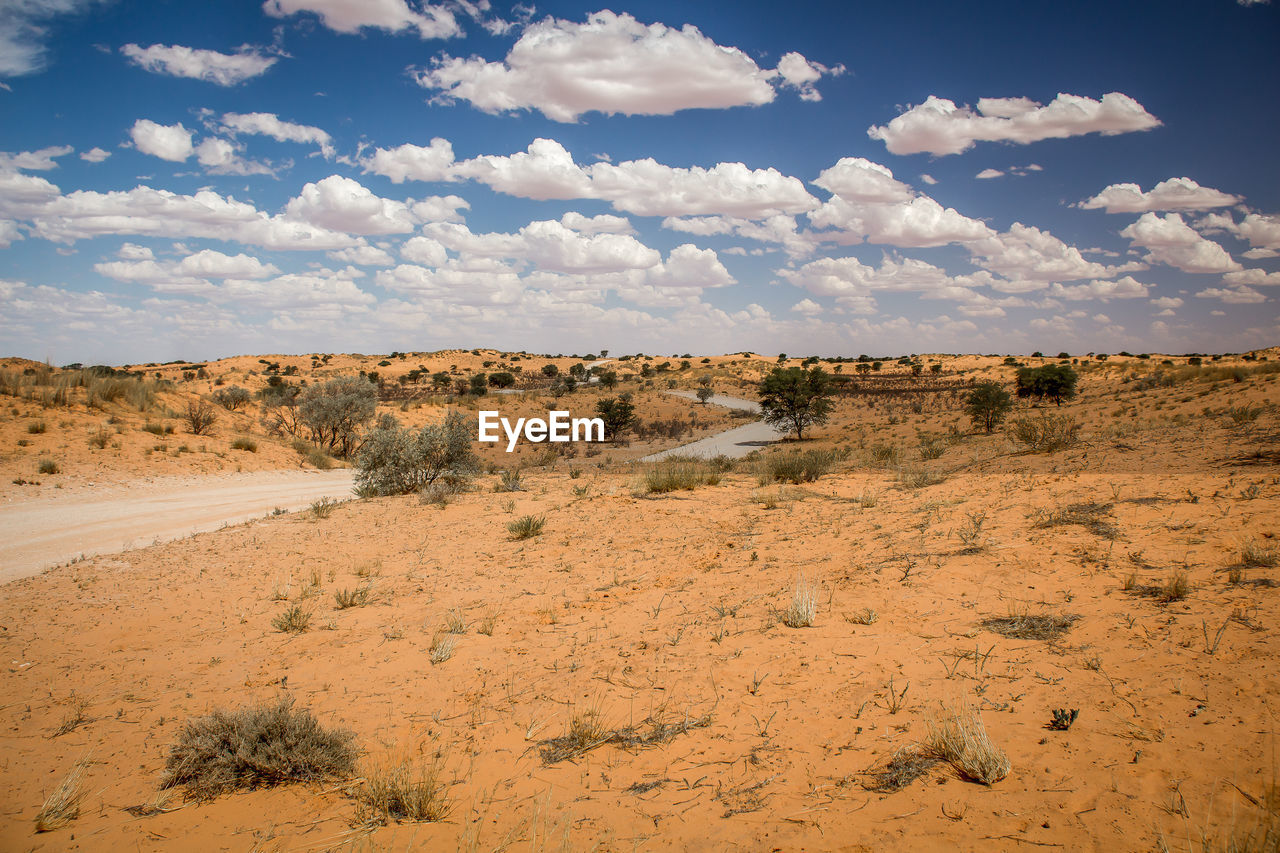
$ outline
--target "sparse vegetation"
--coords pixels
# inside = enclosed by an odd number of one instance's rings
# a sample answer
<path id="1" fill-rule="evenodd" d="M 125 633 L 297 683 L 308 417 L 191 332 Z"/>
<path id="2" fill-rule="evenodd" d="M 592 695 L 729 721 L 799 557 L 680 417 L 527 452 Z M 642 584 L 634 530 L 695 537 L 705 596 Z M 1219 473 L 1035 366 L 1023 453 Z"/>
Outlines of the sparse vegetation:
<path id="1" fill-rule="evenodd" d="M 83 787 L 85 771 L 88 763 L 87 759 L 83 758 L 74 763 L 72 767 L 47 796 L 35 819 L 35 829 L 37 833 L 50 832 L 65 827 L 79 817 L 81 804 L 85 794 Z"/>
<path id="2" fill-rule="evenodd" d="M 301 633 L 307 630 L 311 616 L 299 605 L 295 605 L 273 618 L 272 625 L 278 632 L 287 633 Z"/>
<path id="3" fill-rule="evenodd" d="M 445 820 L 452 808 L 444 778 L 444 763 L 439 757 L 432 761 L 410 760 L 391 766 L 369 766 L 362 771 L 360 781 L 353 794 L 357 803 L 357 821 L 364 825 L 406 821 L 424 822 Z"/>
<path id="4" fill-rule="evenodd" d="M 204 799 L 241 789 L 295 782 L 311 782 L 342 778 L 354 770 L 356 753 L 351 732 L 324 729 L 307 709 L 295 709 L 292 700 L 284 697 L 275 702 L 232 711 L 220 710 L 186 722 L 167 759 L 162 787 L 184 787 L 189 797 Z"/>
<path id="5" fill-rule="evenodd" d="M 991 785 L 1005 778 L 1012 767 L 1005 753 L 990 740 L 981 718 L 976 710 L 961 707 L 944 708 L 928 721 L 928 732 L 923 745 L 931 754 L 949 763 L 965 779 Z"/>
<path id="6" fill-rule="evenodd" d="M 506 526 L 512 540 L 521 540 L 528 539 L 541 534 L 545 526 L 545 516 L 525 515 L 511 522 Z"/>
<path id="7" fill-rule="evenodd" d="M 721 473 L 711 464 L 703 460 L 686 457 L 670 457 L 664 460 L 647 465 L 642 475 L 645 489 L 649 494 L 662 494 L 684 490 L 692 490 L 704 485 L 717 485 L 721 480 Z"/>

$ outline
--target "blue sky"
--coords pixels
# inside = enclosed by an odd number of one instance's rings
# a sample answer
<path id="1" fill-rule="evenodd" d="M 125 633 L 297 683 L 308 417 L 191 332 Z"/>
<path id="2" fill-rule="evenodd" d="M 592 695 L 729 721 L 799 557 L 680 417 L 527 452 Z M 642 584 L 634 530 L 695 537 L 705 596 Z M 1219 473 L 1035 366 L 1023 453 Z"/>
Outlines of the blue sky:
<path id="1" fill-rule="evenodd" d="M 1278 343 L 1280 276 L 1280 51 L 1280 4 L 1234 0 L 1052 4 L 1018 2 L 517 4 L 396 0 L 233 1 L 7 0 L 0 7 L 0 351 L 63 363 L 193 359 L 252 352 L 386 351 L 485 346 L 538 351 L 872 353 L 938 352 L 1235 351 Z"/>

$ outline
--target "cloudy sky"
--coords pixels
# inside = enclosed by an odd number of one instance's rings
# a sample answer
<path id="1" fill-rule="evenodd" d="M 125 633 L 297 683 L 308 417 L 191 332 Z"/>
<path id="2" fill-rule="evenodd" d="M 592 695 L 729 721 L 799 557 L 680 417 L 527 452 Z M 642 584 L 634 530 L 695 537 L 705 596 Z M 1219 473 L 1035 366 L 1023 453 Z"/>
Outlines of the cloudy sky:
<path id="1" fill-rule="evenodd" d="M 1233 351 L 1280 343 L 1280 5 L 1257 0 L 1081 2 L 648 2 L 617 5 L 390 0 L 0 0 L 0 351 L 61 363 L 193 359 L 244 353 L 416 350 L 484 346 L 540 351 L 857 353 L 1095 351 Z"/>

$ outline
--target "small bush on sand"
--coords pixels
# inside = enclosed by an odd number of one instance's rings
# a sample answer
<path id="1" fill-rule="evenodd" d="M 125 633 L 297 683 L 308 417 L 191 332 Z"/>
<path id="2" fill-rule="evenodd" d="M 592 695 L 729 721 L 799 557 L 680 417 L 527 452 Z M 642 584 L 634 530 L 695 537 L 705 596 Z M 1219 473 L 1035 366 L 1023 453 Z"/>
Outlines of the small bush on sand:
<path id="1" fill-rule="evenodd" d="M 40 474 L 49 475 L 59 474 L 60 470 L 58 465 L 53 459 L 42 459 L 39 464 L 38 470 Z"/>
<path id="2" fill-rule="evenodd" d="M 295 605 L 277 616 L 271 622 L 277 631 L 285 633 L 301 633 L 308 629 L 310 614 L 303 610 L 301 606 Z"/>
<path id="3" fill-rule="evenodd" d="M 1011 769 L 1009 760 L 1003 751 L 990 741 L 981 718 L 975 710 L 968 708 L 945 708 L 928 721 L 928 731 L 923 745 L 931 754 L 950 763 L 963 778 L 989 785 L 1004 779 Z"/>
<path id="4" fill-rule="evenodd" d="M 780 615 L 781 622 L 791 628 L 810 627 L 814 624 L 817 606 L 817 584 L 807 584 L 802 574 L 798 579 L 793 592 L 792 600 L 788 606 Z"/>
<path id="5" fill-rule="evenodd" d="M 217 419 L 217 414 L 213 407 L 203 400 L 193 400 L 188 403 L 184 416 L 189 432 L 193 435 L 208 435 Z"/>
<path id="6" fill-rule="evenodd" d="M 1009 430 L 1010 437 L 1031 451 L 1049 453 L 1064 449 L 1073 445 L 1078 441 L 1079 424 L 1070 415 L 1053 415 L 1045 413 L 1034 418 L 1026 417 L 1015 419 L 1011 424 Z"/>
<path id="7" fill-rule="evenodd" d="M 443 777 L 444 771 L 443 762 L 437 759 L 428 764 L 410 760 L 394 766 L 373 766 L 363 769 L 361 781 L 354 794 L 357 804 L 357 820 L 362 824 L 383 824 L 405 820 L 426 822 L 444 820 L 450 812 L 451 806 Z"/>
<path id="8" fill-rule="evenodd" d="M 542 533 L 545 525 L 545 516 L 526 515 L 509 523 L 507 527 L 512 539 L 517 540 L 529 539 Z"/>
<path id="9" fill-rule="evenodd" d="M 251 439 L 242 437 L 234 440 L 231 445 L 233 449 L 256 453 L 258 448 L 257 443 Z"/>
<path id="10" fill-rule="evenodd" d="M 351 732 L 324 729 L 307 709 L 294 709 L 292 699 L 283 698 L 273 703 L 231 711 L 216 710 L 211 714 L 188 721 L 170 751 L 162 784 L 166 788 L 184 786 L 189 797 L 204 799 L 236 790 L 283 783 L 320 781 L 348 776 L 354 768 L 356 753 Z"/>
<path id="11" fill-rule="evenodd" d="M 645 490 L 651 494 L 662 494 L 683 490 L 692 490 L 702 485 L 717 485 L 721 479 L 721 474 L 715 467 L 702 460 L 685 457 L 673 457 L 648 465 L 643 474 Z"/>
<path id="12" fill-rule="evenodd" d="M 836 458 L 836 454 L 830 451 L 811 450 L 804 452 L 793 452 L 770 455 L 763 460 L 757 472 L 757 477 L 760 485 L 767 485 L 774 482 L 788 482 L 794 484 L 813 482 L 829 471 Z"/>

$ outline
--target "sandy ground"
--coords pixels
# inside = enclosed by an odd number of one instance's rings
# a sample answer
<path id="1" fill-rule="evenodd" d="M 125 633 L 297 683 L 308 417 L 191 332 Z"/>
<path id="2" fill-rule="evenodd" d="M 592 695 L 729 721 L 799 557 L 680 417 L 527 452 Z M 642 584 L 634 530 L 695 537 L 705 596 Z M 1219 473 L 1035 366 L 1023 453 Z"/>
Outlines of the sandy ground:
<path id="1" fill-rule="evenodd" d="M 259 517 L 278 509 L 290 511 L 300 509 L 323 497 L 344 500 L 351 498 L 353 473 L 347 469 L 335 471 L 283 471 L 176 478 L 126 484 L 87 493 L 11 502 L 0 506 L 0 584 L 30 575 L 47 567 L 83 557 L 116 553 L 144 544 L 174 539 Z"/>
<path id="2" fill-rule="evenodd" d="M 1077 443 L 1052 453 L 1031 453 L 1005 432 L 972 432 L 959 393 L 848 396 L 805 446 L 835 450 L 839 461 L 812 483 L 764 483 L 752 459 L 696 490 L 650 495 L 633 467 L 584 456 L 526 466 L 520 492 L 502 491 L 498 465 L 442 504 L 407 496 L 346 502 L 326 517 L 289 513 L 67 565 L 5 584 L 0 606 L 0 850 L 517 850 L 1121 850 L 1220 851 L 1261 825 L 1280 826 L 1277 699 L 1280 694 L 1280 373 L 1196 373 L 1149 382 L 1153 363 L 1082 364 L 1081 396 L 1059 407 L 1018 402 L 1013 418 L 1071 417 L 1081 429 Z M 186 722 L 212 711 L 269 703 L 286 694 L 326 726 L 351 730 L 364 756 L 356 774 L 327 783 L 262 787 L 199 802 L 159 787 L 166 760 Z M 923 739 L 944 708 L 975 712 L 1012 769 L 987 786 L 940 762 L 893 792 L 877 787 L 878 769 Z M 441 822 L 371 824 L 360 820 L 354 796 L 377 764 L 439 761 L 450 812 Z M 85 768 L 78 817 L 55 832 L 35 832 L 36 813 L 77 762 Z M 1005 636 L 990 621 L 1027 615 L 1063 617 L 1069 628 L 1053 639 Z M 593 714 L 619 739 L 556 756 L 553 741 Z M 964 357 L 944 363 L 955 380 L 1012 375 L 999 358 Z M 748 394 L 738 369 L 767 370 L 771 359 L 718 360 L 717 391 Z M 814 592 L 812 625 L 787 624 L 798 590 Z M 517 541 L 507 525 L 527 515 L 544 519 L 542 534 Z M 295 607 L 308 616 L 306 631 L 282 634 L 274 621 Z M 1055 708 L 1080 711 L 1069 731 L 1049 727 Z M 339 608 L 339 593 L 367 589 L 364 606 Z M 65 440 L 52 415 L 48 433 L 13 436 Z M 641 393 L 685 407 L 660 386 Z M 626 741 L 660 724 L 665 736 Z"/>

